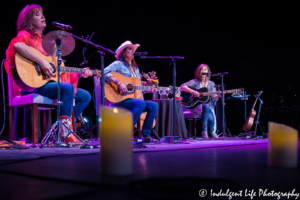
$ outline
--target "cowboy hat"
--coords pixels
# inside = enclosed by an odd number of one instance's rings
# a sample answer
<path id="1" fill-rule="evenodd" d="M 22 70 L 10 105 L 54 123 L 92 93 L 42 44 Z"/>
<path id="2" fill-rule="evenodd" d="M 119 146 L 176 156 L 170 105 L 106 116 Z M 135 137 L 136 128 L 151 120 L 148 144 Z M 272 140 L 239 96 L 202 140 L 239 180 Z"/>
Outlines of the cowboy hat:
<path id="1" fill-rule="evenodd" d="M 118 60 L 118 57 L 121 53 L 126 47 L 131 46 L 134 48 L 134 53 L 136 50 L 140 45 L 141 44 L 135 44 L 135 45 L 130 42 L 132 41 L 126 41 L 120 45 L 116 51 L 115 50 L 116 56 L 115 56 Z"/>

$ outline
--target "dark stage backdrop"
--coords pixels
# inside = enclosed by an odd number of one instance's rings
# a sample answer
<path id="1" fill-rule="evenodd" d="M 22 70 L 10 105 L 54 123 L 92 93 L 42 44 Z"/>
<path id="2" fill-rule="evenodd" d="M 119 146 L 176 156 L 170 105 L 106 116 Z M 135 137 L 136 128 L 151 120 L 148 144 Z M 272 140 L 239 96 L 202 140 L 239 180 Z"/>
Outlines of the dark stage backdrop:
<path id="1" fill-rule="evenodd" d="M 26 4 L 33 3 L 39 4 L 43 7 L 47 25 L 45 33 L 56 29 L 51 26 L 52 20 L 73 26 L 72 33 L 78 36 L 85 36 L 95 32 L 91 41 L 114 51 L 125 39 L 141 45 L 138 51 L 147 51 L 149 56 L 184 56 L 186 59 L 177 61 L 177 86 L 195 77 L 194 72 L 198 64 L 205 63 L 209 65 L 213 73 L 229 72 L 224 79 L 227 89 L 243 87 L 250 96 L 248 103 L 248 113 L 252 106 L 254 99 L 253 95 L 259 90 L 265 90 L 261 97 L 264 101 L 261 118 L 262 127 L 267 131 L 267 121 L 272 118 L 264 109 L 271 106 L 287 106 L 299 104 L 299 83 L 298 78 L 299 56 L 299 36 L 298 25 L 299 13 L 296 3 L 290 3 L 258 1 L 240 1 L 235 3 L 228 1 L 197 1 L 197 5 L 191 1 L 182 1 L 175 3 L 175 1 L 123 1 L 119 0 L 103 1 L 90 0 L 86 1 L 66 1 L 62 0 L 36 1 L 26 1 L 5 0 L 1 3 L 1 20 L 2 26 L 0 46 L 2 58 L 5 59 L 5 51 L 11 39 L 16 36 L 16 21 L 19 13 Z M 168 86 L 172 84 L 172 74 L 173 66 L 169 64 L 171 60 L 137 59 L 136 60 L 142 72 L 156 71 L 161 86 Z M 230 130 L 235 136 L 240 132 L 244 121 L 244 103 L 237 101 L 227 102 L 226 111 L 226 119 Z M 78 66 L 82 61 L 82 49 L 85 44 L 77 40 L 75 49 L 70 55 L 65 57 L 67 66 Z M 93 78 L 79 80 L 79 86 L 93 93 Z M 83 113 L 91 119 L 91 123 L 95 124 L 95 110 L 93 100 Z M 97 54 L 89 59 L 89 68 L 100 68 L 100 59 Z M 115 60 L 114 55 L 106 54 L 105 59 L 105 67 Z M 299 129 L 299 119 L 296 114 L 292 125 Z M 0 98 L 1 110 L 0 118 L 2 126 L 3 114 L 2 97 Z M 87 57 L 96 51 L 93 47 L 88 47 Z M 7 85 L 5 73 L 4 78 L 7 105 Z M 220 84 L 220 78 L 211 78 L 216 84 Z M 8 114 L 6 114 L 6 134 L 8 130 Z M 286 119 L 290 116 L 282 116 L 282 119 Z M 286 121 L 287 125 L 291 123 L 290 119 Z"/>

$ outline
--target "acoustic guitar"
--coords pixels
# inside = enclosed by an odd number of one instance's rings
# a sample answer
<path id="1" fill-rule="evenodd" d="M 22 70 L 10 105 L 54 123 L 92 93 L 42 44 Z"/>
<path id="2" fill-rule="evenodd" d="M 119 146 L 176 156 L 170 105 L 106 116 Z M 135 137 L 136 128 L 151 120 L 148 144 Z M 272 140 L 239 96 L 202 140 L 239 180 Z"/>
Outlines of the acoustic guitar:
<path id="1" fill-rule="evenodd" d="M 219 94 L 219 92 L 217 91 L 212 92 L 208 92 L 208 88 L 204 87 L 197 89 L 196 87 L 190 86 L 186 86 L 193 90 L 197 91 L 201 95 L 198 97 L 193 96 L 192 94 L 184 91 L 181 92 L 182 100 L 182 104 L 185 108 L 190 109 L 192 109 L 196 107 L 197 105 L 209 102 L 210 100 L 210 95 L 215 94 Z M 228 93 L 239 94 L 243 93 L 243 89 L 234 89 L 230 90 L 225 90 L 224 93 L 226 94 Z"/>
<path id="2" fill-rule="evenodd" d="M 53 68 L 54 72 L 50 78 L 46 78 L 46 77 L 41 68 L 38 64 L 26 58 L 17 52 L 15 56 L 15 60 L 16 66 L 11 67 L 12 76 L 18 86 L 24 90 L 28 91 L 32 91 L 37 88 L 41 87 L 50 81 L 56 81 L 56 83 L 58 79 L 57 72 L 57 57 L 53 56 L 46 56 L 33 47 L 29 47 L 33 52 L 42 58 L 46 61 L 50 63 Z M 84 73 L 85 69 L 81 68 L 71 67 L 65 67 L 63 61 L 60 68 L 61 73 L 67 72 L 78 73 Z M 100 77 L 101 75 L 101 70 L 90 70 L 93 74 Z"/>
<path id="3" fill-rule="evenodd" d="M 142 91 L 147 90 L 152 90 L 152 86 L 145 86 L 141 85 L 141 81 L 139 78 L 135 77 L 126 77 L 116 72 L 110 72 L 114 77 L 115 78 L 122 82 L 126 87 L 128 91 L 124 93 L 120 91 L 118 85 L 112 82 L 108 83 L 105 82 L 105 88 L 104 86 L 106 100 L 113 104 L 118 103 L 126 99 L 132 98 L 136 99 L 140 99 L 142 95 Z M 162 90 L 171 91 L 172 87 L 155 87 L 160 91 L 164 91 Z"/>
<path id="4" fill-rule="evenodd" d="M 259 94 L 256 95 L 256 99 L 252 108 L 246 121 L 243 127 L 244 132 L 245 131 L 249 131 L 252 127 L 254 122 L 254 119 L 256 115 L 256 110 L 255 112 L 254 108 L 257 102 L 258 98 L 263 92 L 264 91 L 260 91 Z"/>

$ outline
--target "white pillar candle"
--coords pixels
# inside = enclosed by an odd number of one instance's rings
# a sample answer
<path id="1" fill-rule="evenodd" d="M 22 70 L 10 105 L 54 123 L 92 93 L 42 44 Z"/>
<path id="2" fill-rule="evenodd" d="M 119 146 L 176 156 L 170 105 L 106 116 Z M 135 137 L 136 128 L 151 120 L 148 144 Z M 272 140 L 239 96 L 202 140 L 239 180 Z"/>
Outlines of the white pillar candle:
<path id="1" fill-rule="evenodd" d="M 100 151 L 101 173 L 105 175 L 131 175 L 133 172 L 133 157 L 132 144 L 133 122 L 133 117 L 132 113 L 124 109 L 117 108 L 113 108 L 102 106 L 100 106 L 100 117 L 99 121 L 100 131 L 101 150 Z"/>
<path id="2" fill-rule="evenodd" d="M 298 136 L 298 132 L 297 130 L 292 128 L 285 125 L 272 122 L 268 122 L 269 135 L 268 158 L 268 164 L 269 166 L 280 167 L 296 167 L 297 165 L 297 158 Z"/>

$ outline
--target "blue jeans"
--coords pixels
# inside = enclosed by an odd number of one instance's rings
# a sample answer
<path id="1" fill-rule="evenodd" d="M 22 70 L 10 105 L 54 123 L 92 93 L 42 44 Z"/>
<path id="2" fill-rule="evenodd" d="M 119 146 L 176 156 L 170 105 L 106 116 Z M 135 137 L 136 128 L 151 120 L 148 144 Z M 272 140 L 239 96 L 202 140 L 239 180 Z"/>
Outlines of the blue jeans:
<path id="1" fill-rule="evenodd" d="M 208 104 L 202 104 L 202 117 L 201 115 L 202 121 L 202 131 L 207 133 L 207 130 L 209 134 L 215 134 L 216 128 L 216 120 L 215 116 L 214 111 Z"/>
<path id="2" fill-rule="evenodd" d="M 147 112 L 146 119 L 145 117 L 144 123 L 142 129 L 142 136 L 144 137 L 148 137 L 151 135 L 151 131 L 156 113 L 158 108 L 158 104 L 155 102 L 142 100 L 136 99 L 127 99 L 125 100 L 124 100 L 119 103 L 112 105 L 119 107 L 124 108 L 132 112 L 133 116 L 133 127 L 134 127 L 138 120 L 140 116 L 143 112 Z"/>
<path id="3" fill-rule="evenodd" d="M 60 108 L 60 113 L 61 117 L 63 115 L 71 117 L 72 113 L 73 104 L 74 92 L 74 88 L 72 84 L 67 82 L 61 82 L 61 100 L 63 103 Z M 78 118 L 80 114 L 86 107 L 89 103 L 91 99 L 91 95 L 85 90 L 78 88 L 77 91 L 75 98 L 75 103 L 74 114 L 75 118 Z M 24 95 L 32 93 L 40 94 L 41 95 L 47 97 L 51 99 L 56 99 L 57 97 L 57 82 L 48 82 L 48 83 L 32 92 L 30 92 L 22 91 L 21 94 Z"/>

